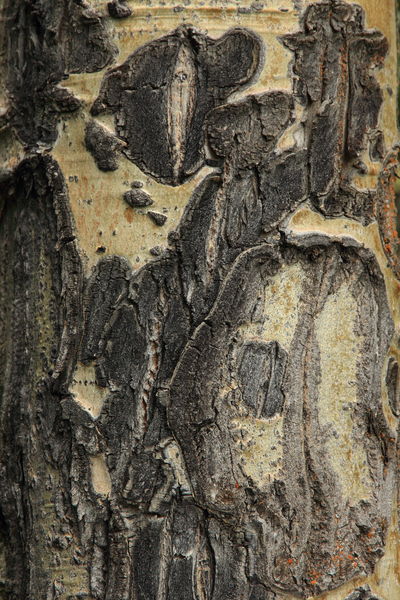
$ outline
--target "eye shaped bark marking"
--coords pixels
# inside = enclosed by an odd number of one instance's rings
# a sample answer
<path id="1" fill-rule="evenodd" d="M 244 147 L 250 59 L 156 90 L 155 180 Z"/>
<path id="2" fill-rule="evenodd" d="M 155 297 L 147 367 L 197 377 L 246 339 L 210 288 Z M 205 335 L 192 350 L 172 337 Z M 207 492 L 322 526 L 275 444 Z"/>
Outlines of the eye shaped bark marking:
<path id="1" fill-rule="evenodd" d="M 215 41 L 190 26 L 182 26 L 170 34 L 143 46 L 135 52 L 121 65 L 108 72 L 104 79 L 99 95 L 92 108 L 92 114 L 96 115 L 105 112 L 114 112 L 116 132 L 119 137 L 127 143 L 126 156 L 144 171 L 163 183 L 171 185 L 179 185 L 199 169 L 204 162 L 201 152 L 203 143 L 203 122 L 210 110 L 225 102 L 231 94 L 250 82 L 259 67 L 261 54 L 261 42 L 254 33 L 240 28 L 231 30 Z"/>

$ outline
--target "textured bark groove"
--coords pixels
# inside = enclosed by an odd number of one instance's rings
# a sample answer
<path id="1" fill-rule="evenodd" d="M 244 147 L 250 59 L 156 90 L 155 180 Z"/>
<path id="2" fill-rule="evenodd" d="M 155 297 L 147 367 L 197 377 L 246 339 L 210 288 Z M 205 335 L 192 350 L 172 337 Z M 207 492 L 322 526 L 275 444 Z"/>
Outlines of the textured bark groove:
<path id="1" fill-rule="evenodd" d="M 342 600 L 378 600 L 369 583 L 357 583 L 372 573 L 385 552 L 398 480 L 399 352 L 390 294 L 398 271 L 390 199 L 397 152 L 387 152 L 378 119 L 383 97 L 373 69 L 382 66 L 389 44 L 379 31 L 366 29 L 362 7 L 337 0 L 310 3 L 301 16 L 299 31 L 281 36 L 281 43 L 292 52 L 293 93 L 276 89 L 242 95 L 245 88 L 257 79 L 266 50 L 259 34 L 239 26 L 213 38 L 189 23 L 141 46 L 103 75 L 99 93 L 83 129 L 82 142 L 101 173 L 120 172 L 125 157 L 157 182 L 178 189 L 205 165 L 214 168 L 193 191 L 177 228 L 170 233 L 168 249 L 152 247 L 153 260 L 136 271 L 124 256 L 104 255 L 86 277 L 64 175 L 57 161 L 44 150 L 56 144 L 60 113 L 81 107 L 79 98 L 57 86 L 69 73 L 101 71 L 116 57 L 103 18 L 83 0 L 8 3 L 6 10 L 10 25 L 8 126 L 26 146 L 27 157 L 1 180 L 1 334 L 0 525 L 6 562 L 0 596 L 8 599 L 183 600 L 277 600 L 314 597 L 348 584 Z M 303 209 L 328 222 L 356 224 L 363 232 L 375 225 L 384 247 L 375 254 L 343 227 L 333 236 L 318 228 L 296 233 L 292 219 Z M 137 179 L 119 199 L 163 228 L 167 219 Z M 364 190 L 354 182 L 364 171 L 367 152 L 381 173 L 376 188 Z M 135 18 L 126 2 L 108 2 L 107 9 L 113 19 Z M 291 146 L 278 146 L 294 125 L 298 136 Z M 103 113 L 110 113 L 116 130 L 100 121 Z"/>

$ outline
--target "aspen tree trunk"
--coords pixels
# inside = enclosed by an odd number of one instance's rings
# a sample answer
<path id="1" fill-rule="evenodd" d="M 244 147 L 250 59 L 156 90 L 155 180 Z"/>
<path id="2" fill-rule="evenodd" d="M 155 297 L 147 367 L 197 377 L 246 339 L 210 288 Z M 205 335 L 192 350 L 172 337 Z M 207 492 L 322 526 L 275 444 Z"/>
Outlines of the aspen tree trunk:
<path id="1" fill-rule="evenodd" d="M 10 600 L 293 600 L 298 597 L 332 600 L 395 600 L 400 598 L 400 543 L 398 519 L 398 469 L 400 277 L 393 182 L 397 165 L 395 0 L 346 0 L 186 1 L 182 4 L 134 0 L 4 0 L 1 15 L 2 68 L 0 250 L 0 598 Z"/>

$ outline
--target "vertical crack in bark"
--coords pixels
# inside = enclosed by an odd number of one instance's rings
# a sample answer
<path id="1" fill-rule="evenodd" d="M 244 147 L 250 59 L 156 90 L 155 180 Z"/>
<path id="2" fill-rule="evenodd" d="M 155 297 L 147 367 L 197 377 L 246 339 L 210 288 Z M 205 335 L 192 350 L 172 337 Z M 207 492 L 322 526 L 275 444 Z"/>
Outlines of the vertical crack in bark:
<path id="1" fill-rule="evenodd" d="M 168 135 L 172 166 L 172 172 L 173 182 L 175 185 L 179 183 L 182 170 L 184 164 L 187 144 L 187 132 L 191 130 L 191 123 L 194 115 L 195 105 L 195 91 L 197 87 L 197 83 L 196 68 L 190 47 L 183 44 L 179 48 L 176 57 L 176 61 L 174 65 L 167 97 L 167 107 Z"/>

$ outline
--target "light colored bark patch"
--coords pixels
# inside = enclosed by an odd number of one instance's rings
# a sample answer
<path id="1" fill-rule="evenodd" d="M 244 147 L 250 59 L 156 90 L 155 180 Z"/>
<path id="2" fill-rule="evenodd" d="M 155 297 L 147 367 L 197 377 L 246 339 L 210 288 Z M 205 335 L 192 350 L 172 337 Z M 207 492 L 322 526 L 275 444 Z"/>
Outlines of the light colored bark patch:
<path id="1" fill-rule="evenodd" d="M 108 390 L 97 385 L 94 366 L 90 365 L 84 365 L 79 363 L 75 371 L 73 379 L 73 384 L 71 388 L 72 393 L 76 402 L 95 419 L 100 415 L 104 402 L 104 400 Z"/>
<path id="2" fill-rule="evenodd" d="M 321 379 L 318 392 L 318 413 L 320 426 L 327 431 L 324 442 L 333 469 L 341 483 L 343 496 L 352 504 L 368 498 L 371 493 L 366 484 L 369 479 L 366 452 L 353 436 L 353 422 L 352 407 L 357 401 L 357 377 L 358 363 L 363 341 L 356 331 L 355 325 L 357 317 L 357 301 L 344 284 L 343 284 L 336 293 L 329 296 L 321 312 L 316 319 L 315 327 L 320 356 Z"/>
<path id="3" fill-rule="evenodd" d="M 174 188 L 158 183 L 125 158 L 120 157 L 120 168 L 113 172 L 103 172 L 98 169 L 92 157 L 84 146 L 85 114 L 69 119 L 62 132 L 53 153 L 61 167 L 67 183 L 70 201 L 81 248 L 86 259 L 87 273 L 98 262 L 99 258 L 109 255 L 118 255 L 126 257 L 132 264 L 133 269 L 137 269 L 154 259 L 149 250 L 155 246 L 168 247 L 168 234 L 178 226 L 188 199 L 195 188 L 212 169 L 205 167 L 192 179 L 184 184 Z M 151 209 L 167 216 L 166 224 L 160 228 L 147 216 L 147 209 L 131 208 L 123 199 L 123 193 L 130 189 L 131 181 L 140 181 L 144 185 L 143 190 L 147 192 L 154 202 Z"/>
<path id="4" fill-rule="evenodd" d="M 179 446 L 173 438 L 168 438 L 160 444 L 162 450 L 161 455 L 162 459 L 172 468 L 175 484 L 183 495 L 187 495 L 192 493 L 190 484 L 181 450 Z"/>
<path id="5" fill-rule="evenodd" d="M 277 341 L 288 353 L 294 335 L 298 319 L 299 311 L 299 301 L 304 281 L 304 272 L 300 264 L 295 264 L 279 272 L 276 276 L 272 278 L 264 290 L 264 296 L 262 316 L 260 322 L 246 324 L 239 329 L 244 340 L 261 339 L 264 341 Z"/>
<path id="6" fill-rule="evenodd" d="M 301 265 L 294 264 L 281 271 L 265 286 L 262 312 L 259 322 L 248 323 L 240 327 L 240 331 L 243 341 L 258 340 L 267 342 L 276 341 L 288 352 L 297 326 L 299 314 L 301 293 L 303 288 L 305 274 Z M 277 415 L 270 419 L 261 419 L 244 416 L 232 419 L 232 434 L 235 440 L 238 452 L 237 456 L 244 473 L 254 481 L 262 489 L 267 489 L 272 479 L 279 473 L 282 459 L 283 416 Z"/>
<path id="7" fill-rule="evenodd" d="M 232 433 L 236 439 L 237 452 L 237 459 L 244 473 L 255 482 L 256 482 L 260 490 L 266 490 L 276 474 L 277 475 L 281 466 L 282 456 L 283 417 L 279 415 L 269 419 L 259 419 L 251 417 L 244 417 L 233 419 L 231 423 L 233 427 Z"/>
<path id="8" fill-rule="evenodd" d="M 105 458 L 103 454 L 99 454 L 94 456 L 90 456 L 91 476 L 93 488 L 95 491 L 97 493 L 104 496 L 109 496 L 111 492 L 111 481 L 108 469 L 106 463 Z"/>

